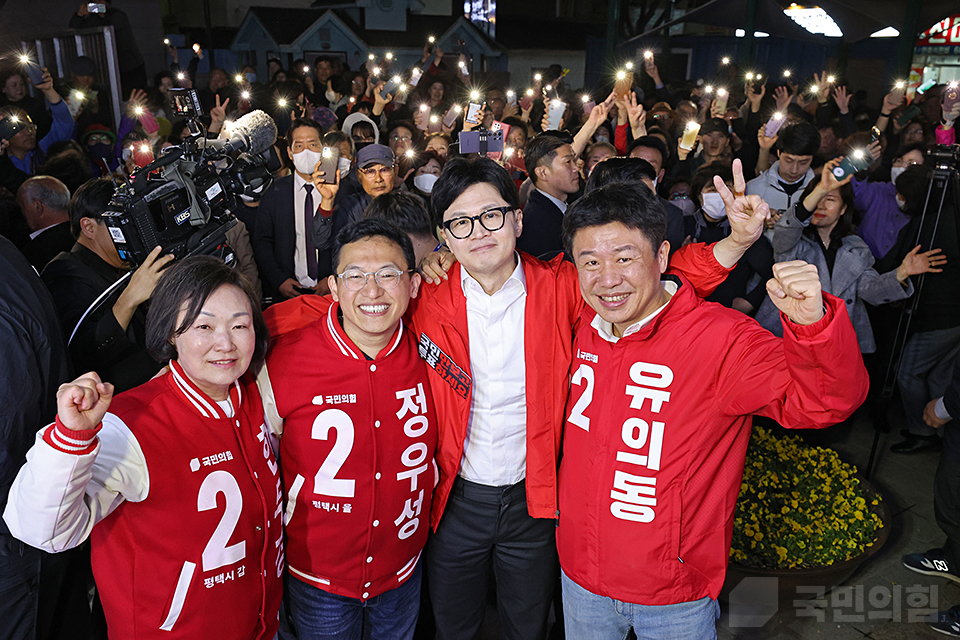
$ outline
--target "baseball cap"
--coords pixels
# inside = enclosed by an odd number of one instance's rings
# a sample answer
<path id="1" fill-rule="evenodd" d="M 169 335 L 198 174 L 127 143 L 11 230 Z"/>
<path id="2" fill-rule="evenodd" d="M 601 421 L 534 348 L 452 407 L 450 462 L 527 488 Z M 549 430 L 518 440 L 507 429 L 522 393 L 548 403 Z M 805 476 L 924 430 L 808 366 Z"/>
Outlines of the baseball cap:
<path id="1" fill-rule="evenodd" d="M 388 167 L 392 167 L 395 161 L 393 152 L 389 147 L 378 144 L 371 144 L 359 150 L 356 157 L 358 168 L 365 168 L 374 164 L 381 164 Z"/>
<path id="2" fill-rule="evenodd" d="M 700 132 L 701 136 L 716 132 L 720 132 L 729 137 L 729 126 L 726 120 L 722 118 L 715 118 L 708 118 L 701 127 Z"/>

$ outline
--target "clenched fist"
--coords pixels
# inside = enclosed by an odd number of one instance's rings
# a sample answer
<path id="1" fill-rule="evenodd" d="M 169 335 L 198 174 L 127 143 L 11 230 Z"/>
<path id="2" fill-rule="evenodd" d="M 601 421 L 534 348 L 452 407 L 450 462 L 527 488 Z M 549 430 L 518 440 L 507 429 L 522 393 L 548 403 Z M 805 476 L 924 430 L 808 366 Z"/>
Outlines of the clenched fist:
<path id="1" fill-rule="evenodd" d="M 824 316 L 824 310 L 821 283 L 816 266 L 800 260 L 776 263 L 773 267 L 773 278 L 767 282 L 766 287 L 769 295 L 775 306 L 787 316 L 794 324 L 807 325 L 814 324 Z"/>

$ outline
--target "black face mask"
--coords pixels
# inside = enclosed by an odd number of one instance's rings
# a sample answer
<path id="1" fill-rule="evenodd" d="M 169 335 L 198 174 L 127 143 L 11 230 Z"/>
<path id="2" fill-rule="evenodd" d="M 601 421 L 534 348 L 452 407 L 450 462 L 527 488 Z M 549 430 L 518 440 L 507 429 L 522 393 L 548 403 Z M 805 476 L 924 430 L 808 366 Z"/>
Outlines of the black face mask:
<path id="1" fill-rule="evenodd" d="M 87 145 L 87 151 L 91 158 L 96 159 L 105 159 L 109 162 L 114 157 L 112 144 L 99 142 L 92 145 Z"/>
<path id="2" fill-rule="evenodd" d="M 371 141 L 367 142 L 355 142 L 355 148 L 358 153 L 361 149 L 362 149 L 370 145 L 375 144 L 375 142 Z"/>

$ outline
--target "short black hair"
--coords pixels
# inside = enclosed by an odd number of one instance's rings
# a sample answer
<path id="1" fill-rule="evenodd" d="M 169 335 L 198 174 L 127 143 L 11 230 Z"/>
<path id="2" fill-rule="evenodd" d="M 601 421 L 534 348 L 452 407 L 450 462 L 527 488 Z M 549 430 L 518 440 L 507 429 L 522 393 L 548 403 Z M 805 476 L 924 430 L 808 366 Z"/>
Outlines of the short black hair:
<path id="1" fill-rule="evenodd" d="M 410 192 L 399 190 L 395 190 L 373 199 L 362 215 L 364 219 L 377 219 L 389 221 L 408 234 L 424 237 L 433 237 L 431 220 L 424 201 L 420 196 Z"/>
<path id="2" fill-rule="evenodd" d="M 650 242 L 654 253 L 658 251 L 665 239 L 667 227 L 666 210 L 649 188 L 642 184 L 612 183 L 585 194 L 568 209 L 563 218 L 562 229 L 563 242 L 566 252 L 573 258 L 573 242 L 577 232 L 585 228 L 615 223 L 619 223 L 642 232 Z"/>
<path id="3" fill-rule="evenodd" d="M 329 147 L 338 146 L 344 142 L 348 143 L 350 150 L 351 158 L 356 155 L 356 151 L 355 144 L 352 137 L 341 131 L 329 131 L 323 136 L 322 141 L 323 146 Z"/>
<path id="4" fill-rule="evenodd" d="M 900 194 L 906 202 L 906 213 L 912 217 L 922 212 L 932 173 L 931 167 L 924 165 L 911 165 L 896 179 L 895 184 L 896 192 Z"/>
<path id="5" fill-rule="evenodd" d="M 374 125 L 370 122 L 366 120 L 360 120 L 355 122 L 351 128 L 350 134 L 351 138 L 359 135 L 364 134 L 364 137 L 370 137 L 377 138 Z"/>
<path id="6" fill-rule="evenodd" d="M 430 203 L 431 214 L 435 225 L 441 227 L 444 214 L 457 198 L 469 188 L 478 184 L 489 184 L 497 190 L 501 198 L 514 209 L 520 209 L 519 195 L 516 184 L 506 169 L 493 160 L 484 156 L 458 157 L 448 161 L 431 194 Z"/>
<path id="7" fill-rule="evenodd" d="M 318 133 L 318 137 L 322 140 L 325 132 L 322 126 L 317 122 L 311 118 L 295 118 L 287 131 L 286 138 L 287 143 L 291 148 L 293 144 L 293 133 L 297 128 L 306 127 L 315 129 Z"/>
<path id="8" fill-rule="evenodd" d="M 175 359 L 178 355 L 173 341 L 176 336 L 184 333 L 199 315 L 206 300 L 222 286 L 228 285 L 237 287 L 244 293 L 250 304 L 255 335 L 255 348 L 250 368 L 255 371 L 265 358 L 270 340 L 269 331 L 261 311 L 259 298 L 248 278 L 239 271 L 228 266 L 213 256 L 191 256 L 178 261 L 163 272 L 151 297 L 146 320 L 145 338 L 147 350 L 153 358 L 162 363 Z M 180 312 L 184 310 L 184 320 L 178 324 Z"/>
<path id="9" fill-rule="evenodd" d="M 634 158 L 614 157 L 598 164 L 591 173 L 587 181 L 584 192 L 585 194 L 613 183 L 622 183 L 635 184 L 646 178 L 652 180 L 656 179 L 657 173 L 653 166 L 647 160 L 640 158 Z"/>
<path id="10" fill-rule="evenodd" d="M 534 185 L 537 184 L 536 168 L 540 166 L 548 166 L 552 164 L 557 155 L 558 150 L 563 146 L 569 143 L 557 136 L 546 133 L 540 133 L 527 143 L 524 153 L 524 160 L 527 172 Z"/>
<path id="11" fill-rule="evenodd" d="M 332 256 L 332 263 L 335 276 L 339 268 L 340 255 L 344 246 L 370 237 L 381 237 L 399 246 L 406 262 L 406 268 L 412 270 L 416 268 L 416 260 L 412 242 L 406 232 L 397 225 L 387 220 L 378 218 L 365 218 L 346 225 L 338 234 L 335 240 Z"/>
<path id="12" fill-rule="evenodd" d="M 639 147 L 643 147 L 656 150 L 661 155 L 661 169 L 665 168 L 669 155 L 667 147 L 661 139 L 655 136 L 648 135 L 637 138 L 629 145 L 627 155 L 629 157 L 633 150 Z"/>
<path id="13" fill-rule="evenodd" d="M 71 194 L 76 193 L 82 185 L 94 178 L 89 159 L 85 151 L 75 152 L 61 153 L 48 158 L 36 173 L 40 175 L 47 175 L 55 177 L 66 185 Z"/>
<path id="14" fill-rule="evenodd" d="M 778 150 L 782 153 L 800 156 L 813 156 L 819 151 L 821 140 L 820 133 L 816 126 L 808 122 L 799 122 L 782 128 L 777 143 Z"/>
<path id="15" fill-rule="evenodd" d="M 724 183 L 733 185 L 734 181 L 733 173 L 731 166 L 715 162 L 701 167 L 696 172 L 690 182 L 691 192 L 691 198 L 699 207 L 699 197 L 704 187 L 709 184 L 713 185 L 715 176 L 719 176 Z"/>
<path id="16" fill-rule="evenodd" d="M 71 198 L 68 207 L 71 234 L 76 238 L 80 238 L 81 232 L 80 222 L 82 218 L 90 218 L 96 220 L 101 225 L 101 217 L 114 194 L 115 190 L 113 182 L 110 178 L 96 178 L 88 181 L 78 188 Z"/>
<path id="17" fill-rule="evenodd" d="M 920 143 L 904 144 L 899 147 L 894 155 L 894 159 L 902 158 L 903 156 L 912 151 L 919 151 L 925 162 L 927 154 L 927 146 L 922 142 Z"/>

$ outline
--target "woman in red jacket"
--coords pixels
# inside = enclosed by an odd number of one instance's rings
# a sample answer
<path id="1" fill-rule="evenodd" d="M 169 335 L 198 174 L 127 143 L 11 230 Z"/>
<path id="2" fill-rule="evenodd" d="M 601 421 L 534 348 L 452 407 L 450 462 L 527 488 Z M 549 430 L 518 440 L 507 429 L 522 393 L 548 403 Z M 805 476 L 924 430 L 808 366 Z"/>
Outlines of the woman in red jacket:
<path id="1" fill-rule="evenodd" d="M 111 638 L 195 638 L 209 635 L 236 640 L 270 640 L 277 632 L 283 568 L 280 475 L 264 429 L 262 404 L 255 384 L 240 381 L 252 364 L 263 360 L 269 336 L 250 283 L 245 277 L 211 257 L 191 257 L 176 264 L 160 278 L 147 319 L 147 346 L 156 359 L 170 362 L 167 372 L 113 399 L 113 387 L 92 371 L 61 387 L 57 395 L 57 421 L 41 431 L 14 483 L 4 517 L 14 537 L 52 553 L 74 547 L 91 537 L 94 574 L 100 591 Z"/>

